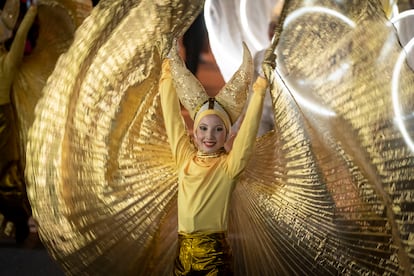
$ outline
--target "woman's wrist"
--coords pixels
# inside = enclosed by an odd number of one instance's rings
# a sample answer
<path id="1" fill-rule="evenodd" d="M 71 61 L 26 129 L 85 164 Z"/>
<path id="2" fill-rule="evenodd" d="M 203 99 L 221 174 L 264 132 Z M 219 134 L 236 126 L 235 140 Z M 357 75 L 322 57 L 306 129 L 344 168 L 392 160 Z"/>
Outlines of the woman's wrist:
<path id="1" fill-rule="evenodd" d="M 257 92 L 261 91 L 259 92 L 265 91 L 268 85 L 268 82 L 266 78 L 265 77 L 259 76 L 256 80 L 254 84 L 253 85 L 253 91 Z"/>
<path id="2" fill-rule="evenodd" d="M 169 78 L 169 77 L 171 74 L 170 59 L 164 59 L 162 65 L 161 81 L 165 79 L 165 78 Z"/>

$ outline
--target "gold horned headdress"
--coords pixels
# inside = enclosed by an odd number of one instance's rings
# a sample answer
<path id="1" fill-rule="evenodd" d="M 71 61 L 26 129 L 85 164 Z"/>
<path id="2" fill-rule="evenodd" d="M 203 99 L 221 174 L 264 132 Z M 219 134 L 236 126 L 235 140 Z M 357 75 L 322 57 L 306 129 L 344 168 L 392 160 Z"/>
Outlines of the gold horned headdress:
<path id="1" fill-rule="evenodd" d="M 5 4 L 4 5 L 3 10 L 0 11 L 0 43 L 4 42 L 11 37 L 19 15 L 20 7 L 20 1 L 18 0 L 7 0 Z"/>
<path id="2" fill-rule="evenodd" d="M 209 96 L 202 85 L 197 79 L 186 67 L 182 59 L 178 56 L 177 51 L 173 50 L 172 53 L 171 72 L 174 79 L 178 97 L 183 105 L 188 111 L 191 117 L 194 121 L 194 127 L 196 127 L 202 117 L 210 114 L 214 114 L 220 117 L 223 121 L 228 132 L 239 117 L 242 112 L 248 96 L 248 90 L 252 80 L 253 72 L 253 62 L 250 52 L 243 42 L 243 49 L 244 51 L 242 64 L 232 77 L 226 84 L 217 94 L 214 98 Z"/>

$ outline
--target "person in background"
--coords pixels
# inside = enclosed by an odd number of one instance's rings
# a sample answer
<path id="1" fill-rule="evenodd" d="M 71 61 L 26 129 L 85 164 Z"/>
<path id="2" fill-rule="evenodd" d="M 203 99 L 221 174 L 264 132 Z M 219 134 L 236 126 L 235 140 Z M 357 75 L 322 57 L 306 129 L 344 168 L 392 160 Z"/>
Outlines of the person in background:
<path id="1" fill-rule="evenodd" d="M 24 171 L 19 160 L 18 135 L 16 114 L 11 101 L 11 92 L 13 82 L 17 74 L 23 58 L 26 47 L 26 42 L 28 33 L 35 19 L 37 12 L 37 6 L 31 5 L 18 27 L 9 48 L 6 47 L 6 42 L 12 35 L 17 19 L 13 22 L 8 22 L 3 18 L 11 18 L 18 15 L 18 7 L 16 12 L 13 1 L 8 1 L 5 5 L 1 14 L 1 33 L 6 35 L 2 36 L 0 55 L 0 150 L 1 154 L 0 167 L 0 211 L 3 215 L 6 221 L 11 221 L 15 227 L 15 238 L 17 243 L 23 243 L 29 234 L 29 228 L 28 221 L 31 215 L 31 209 L 27 197 L 24 176 Z"/>

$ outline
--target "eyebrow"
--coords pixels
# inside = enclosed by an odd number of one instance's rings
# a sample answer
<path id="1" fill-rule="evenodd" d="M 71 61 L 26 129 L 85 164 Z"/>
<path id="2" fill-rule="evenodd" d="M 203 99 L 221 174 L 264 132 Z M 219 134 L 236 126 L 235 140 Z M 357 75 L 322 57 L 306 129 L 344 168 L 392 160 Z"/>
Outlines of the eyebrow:
<path id="1" fill-rule="evenodd" d="M 215 127 L 219 127 L 217 126 L 224 127 L 225 127 L 224 124 L 219 124 L 212 126 Z M 200 123 L 199 126 L 208 126 L 208 124 L 204 123 Z"/>

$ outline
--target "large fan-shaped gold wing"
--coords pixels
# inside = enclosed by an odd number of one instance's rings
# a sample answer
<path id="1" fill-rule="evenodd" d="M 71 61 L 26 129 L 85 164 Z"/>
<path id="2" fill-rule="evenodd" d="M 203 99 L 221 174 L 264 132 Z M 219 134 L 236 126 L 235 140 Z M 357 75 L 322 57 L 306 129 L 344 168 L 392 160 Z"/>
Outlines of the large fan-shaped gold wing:
<path id="1" fill-rule="evenodd" d="M 176 189 L 176 177 L 164 128 L 158 96 L 158 81 L 161 65 L 158 50 L 165 56 L 173 40 L 182 35 L 202 8 L 202 1 L 120 1 L 102 1 L 78 29 L 75 39 L 68 52 L 62 55 L 44 90 L 44 95 L 36 108 L 36 118 L 29 133 L 28 154 L 26 173 L 29 183 L 28 192 L 35 218 L 39 223 L 39 234 L 52 256 L 61 263 L 67 274 L 118 275 L 159 275 L 171 271 L 177 234 L 175 205 Z"/>
<path id="2" fill-rule="evenodd" d="M 246 275 L 284 275 L 354 275 L 371 274 L 412 275 L 414 260 L 413 255 L 414 151 L 412 140 L 414 136 L 412 113 L 414 106 L 414 75 L 406 63 L 394 29 L 386 19 L 383 10 L 372 1 L 362 1 L 351 16 L 327 6 L 310 6 L 289 11 L 278 44 L 278 70 L 272 90 L 276 129 L 259 140 L 255 157 L 235 193 L 238 207 L 233 209 L 233 248 L 242 255 L 236 254 L 236 267 L 242 266 Z M 398 62 L 401 53 L 403 62 Z"/>

